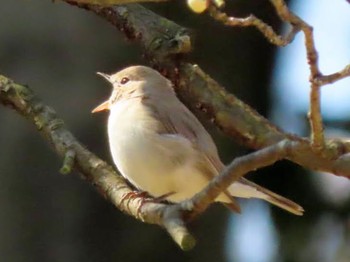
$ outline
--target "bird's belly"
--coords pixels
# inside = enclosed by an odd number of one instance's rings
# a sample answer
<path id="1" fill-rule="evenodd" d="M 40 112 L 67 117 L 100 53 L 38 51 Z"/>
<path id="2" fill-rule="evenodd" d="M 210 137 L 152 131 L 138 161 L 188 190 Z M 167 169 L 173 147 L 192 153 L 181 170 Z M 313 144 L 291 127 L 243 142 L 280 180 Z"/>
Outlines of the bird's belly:
<path id="1" fill-rule="evenodd" d="M 168 134 L 161 135 L 157 133 L 157 128 L 158 122 L 147 114 L 147 110 L 142 110 L 143 114 L 136 114 L 137 105 L 133 105 L 120 103 L 119 107 L 113 109 L 109 118 L 108 130 L 109 140 L 113 160 L 121 174 L 140 190 L 146 191 L 150 194 L 155 197 L 161 196 L 173 192 L 167 199 L 171 201 L 177 202 L 191 197 L 200 190 L 209 182 L 205 175 L 201 174 L 196 165 L 197 160 L 196 158 L 197 154 L 193 148 L 191 142 L 186 139 L 179 136 Z"/>
<path id="2" fill-rule="evenodd" d="M 196 193 L 200 191 L 208 182 L 204 175 L 196 168 L 195 162 L 184 150 L 182 159 L 177 160 L 173 158 L 173 147 L 165 144 L 163 140 L 156 135 L 139 133 L 134 127 L 133 130 L 129 130 L 128 135 L 116 132 L 110 138 L 112 157 L 118 169 L 122 174 L 126 178 L 135 186 L 139 189 L 147 192 L 155 197 L 161 196 L 169 193 L 173 193 L 166 198 L 170 201 L 177 202 L 191 197 Z"/>

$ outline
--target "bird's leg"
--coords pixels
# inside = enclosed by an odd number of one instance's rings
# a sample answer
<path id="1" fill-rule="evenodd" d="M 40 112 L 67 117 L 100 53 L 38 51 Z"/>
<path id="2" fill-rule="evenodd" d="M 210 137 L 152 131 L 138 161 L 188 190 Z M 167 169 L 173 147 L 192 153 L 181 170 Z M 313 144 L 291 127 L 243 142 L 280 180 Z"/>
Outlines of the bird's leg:
<path id="1" fill-rule="evenodd" d="M 142 198 L 140 201 L 140 203 L 137 209 L 137 213 L 139 214 L 141 213 L 141 209 L 144 204 L 147 203 L 151 202 L 152 203 L 159 203 L 165 200 L 166 200 L 167 197 L 176 193 L 172 191 L 165 194 L 161 195 L 157 197 L 149 197 L 149 194 L 147 198 Z M 146 191 L 145 193 L 147 193 Z"/>
<path id="2" fill-rule="evenodd" d="M 151 196 L 145 191 L 133 191 L 125 194 L 124 194 L 122 198 L 121 199 L 120 203 L 123 204 L 124 201 L 126 200 L 130 201 L 129 200 L 136 198 L 142 198 L 141 201 L 142 203 L 143 201 L 146 197 L 148 198 Z"/>

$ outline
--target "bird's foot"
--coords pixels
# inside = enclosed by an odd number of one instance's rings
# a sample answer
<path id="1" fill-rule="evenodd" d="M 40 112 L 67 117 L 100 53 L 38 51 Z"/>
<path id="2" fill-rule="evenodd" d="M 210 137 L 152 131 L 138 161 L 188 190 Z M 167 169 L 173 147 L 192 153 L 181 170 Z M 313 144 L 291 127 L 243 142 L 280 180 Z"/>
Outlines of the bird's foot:
<path id="1" fill-rule="evenodd" d="M 141 200 L 147 197 L 147 198 L 150 197 L 148 193 L 145 191 L 132 191 L 123 195 L 121 200 L 120 202 L 121 206 L 124 202 L 124 201 L 128 201 L 128 205 L 129 203 L 129 201 L 136 198 L 141 198 Z"/>
<path id="2" fill-rule="evenodd" d="M 159 203 L 165 200 L 167 200 L 165 199 L 176 192 L 170 192 L 168 193 L 167 193 L 157 197 L 149 197 L 149 194 L 147 198 L 146 197 L 141 199 L 140 203 L 137 210 L 137 215 L 139 215 L 143 212 L 141 212 L 141 208 L 142 208 L 144 204 L 149 203 Z"/>
<path id="3" fill-rule="evenodd" d="M 162 201 L 157 199 L 159 198 L 158 196 L 156 199 L 151 196 L 148 192 L 144 191 L 132 191 L 123 195 L 121 200 L 120 202 L 121 206 L 124 202 L 124 201 L 128 201 L 127 202 L 126 206 L 128 206 L 130 201 L 136 198 L 139 198 L 139 202 L 136 213 L 139 218 L 142 212 L 141 211 L 142 206 L 146 203 L 154 202 L 158 202 Z"/>

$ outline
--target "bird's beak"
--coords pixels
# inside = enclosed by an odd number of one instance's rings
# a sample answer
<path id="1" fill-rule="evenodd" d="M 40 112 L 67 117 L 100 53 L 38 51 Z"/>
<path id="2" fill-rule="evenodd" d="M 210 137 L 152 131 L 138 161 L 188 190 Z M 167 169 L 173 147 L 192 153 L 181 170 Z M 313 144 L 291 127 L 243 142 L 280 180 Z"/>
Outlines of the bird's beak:
<path id="1" fill-rule="evenodd" d="M 105 73 L 100 72 L 96 72 L 96 74 L 101 76 L 107 80 L 109 82 L 111 82 L 111 78 L 110 75 L 109 75 Z"/>
<path id="2" fill-rule="evenodd" d="M 109 110 L 110 106 L 109 100 L 108 100 L 104 102 L 92 110 L 92 113 L 100 112 L 102 111 Z M 111 82 L 110 75 L 109 75 L 105 73 L 100 72 L 96 72 L 96 74 L 101 76 L 107 80 L 109 82 Z"/>
<path id="3" fill-rule="evenodd" d="M 110 106 L 109 100 L 108 100 L 104 102 L 92 110 L 92 113 L 100 112 L 102 111 L 109 110 Z"/>

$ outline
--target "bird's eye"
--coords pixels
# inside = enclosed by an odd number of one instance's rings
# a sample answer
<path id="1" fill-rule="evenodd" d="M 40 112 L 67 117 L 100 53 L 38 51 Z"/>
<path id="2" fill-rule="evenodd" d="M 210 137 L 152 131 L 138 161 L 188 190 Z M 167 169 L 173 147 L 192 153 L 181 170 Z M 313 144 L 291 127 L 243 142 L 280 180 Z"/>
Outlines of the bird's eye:
<path id="1" fill-rule="evenodd" d="M 120 82 L 120 83 L 124 85 L 125 84 L 128 82 L 129 82 L 130 79 L 126 77 L 123 77 Z"/>

